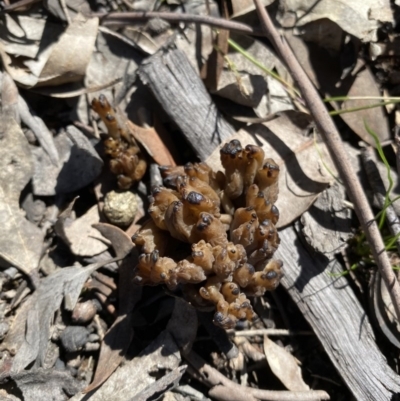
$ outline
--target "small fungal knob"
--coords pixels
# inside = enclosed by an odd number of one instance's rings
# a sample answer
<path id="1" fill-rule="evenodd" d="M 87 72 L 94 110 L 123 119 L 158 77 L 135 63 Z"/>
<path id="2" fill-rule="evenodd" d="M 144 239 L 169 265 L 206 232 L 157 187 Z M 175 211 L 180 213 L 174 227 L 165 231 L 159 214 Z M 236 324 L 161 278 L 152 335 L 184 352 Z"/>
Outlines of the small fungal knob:
<path id="1" fill-rule="evenodd" d="M 103 211 L 108 220 L 113 224 L 120 226 L 127 226 L 132 223 L 134 219 L 137 212 L 138 204 L 136 195 L 129 191 L 119 192 L 113 191 L 109 191 L 106 195 L 104 199 L 104 206 Z"/>

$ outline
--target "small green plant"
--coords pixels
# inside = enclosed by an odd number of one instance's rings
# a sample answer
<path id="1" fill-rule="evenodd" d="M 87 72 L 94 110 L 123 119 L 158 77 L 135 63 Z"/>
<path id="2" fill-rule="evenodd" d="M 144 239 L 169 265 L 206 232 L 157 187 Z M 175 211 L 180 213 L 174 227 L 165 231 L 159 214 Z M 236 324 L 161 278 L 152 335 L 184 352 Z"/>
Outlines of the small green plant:
<path id="1" fill-rule="evenodd" d="M 386 214 L 386 210 L 388 206 L 392 203 L 390 200 L 390 194 L 392 190 L 394 185 L 393 180 L 391 174 L 391 168 L 388 162 L 384 153 L 378 137 L 376 133 L 370 128 L 364 119 L 364 124 L 365 128 L 369 134 L 373 137 L 379 156 L 381 160 L 384 164 L 386 168 L 387 172 L 387 176 L 389 184 L 389 188 L 386 192 L 385 197 L 384 206 L 382 210 L 378 215 L 380 214 L 379 227 L 381 230 L 385 222 Z"/>
<path id="2" fill-rule="evenodd" d="M 374 140 L 379 157 L 386 167 L 387 175 L 389 186 L 385 194 L 384 206 L 380 212 L 375 216 L 375 220 L 378 221 L 378 225 L 381 232 L 385 232 L 386 211 L 389 206 L 400 197 L 397 197 L 391 201 L 390 194 L 394 185 L 393 179 L 391 173 L 391 168 L 387 160 L 378 137 L 376 133 L 370 128 L 366 121 L 364 121 L 364 125 L 367 132 L 371 135 Z M 340 276 L 347 273 L 352 270 L 354 270 L 360 266 L 374 266 L 374 259 L 371 257 L 369 245 L 366 239 L 364 232 L 358 232 L 349 242 L 352 252 L 361 259 L 353 264 L 348 271 L 337 274 L 331 274 L 334 276 Z M 397 248 L 395 244 L 400 235 L 400 232 L 395 236 L 389 234 L 383 237 L 386 252 L 387 251 L 397 252 Z M 399 266 L 391 266 L 398 271 Z"/>

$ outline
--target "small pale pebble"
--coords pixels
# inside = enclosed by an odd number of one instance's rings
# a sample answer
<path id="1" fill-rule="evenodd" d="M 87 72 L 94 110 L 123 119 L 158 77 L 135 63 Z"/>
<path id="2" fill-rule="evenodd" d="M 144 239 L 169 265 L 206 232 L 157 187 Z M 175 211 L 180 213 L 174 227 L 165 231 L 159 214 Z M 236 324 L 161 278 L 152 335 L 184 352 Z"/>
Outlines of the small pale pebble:
<path id="1" fill-rule="evenodd" d="M 113 224 L 121 226 L 127 226 L 133 221 L 137 211 L 137 200 L 136 195 L 129 191 L 120 192 L 112 191 L 105 196 L 104 203 L 104 207 L 103 211 L 109 221 Z"/>

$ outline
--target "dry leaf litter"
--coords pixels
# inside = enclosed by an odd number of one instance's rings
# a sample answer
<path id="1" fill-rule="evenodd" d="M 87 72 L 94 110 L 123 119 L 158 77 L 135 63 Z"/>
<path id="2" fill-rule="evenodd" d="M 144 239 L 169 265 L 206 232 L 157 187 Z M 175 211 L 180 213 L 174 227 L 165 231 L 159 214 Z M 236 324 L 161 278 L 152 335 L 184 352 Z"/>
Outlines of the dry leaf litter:
<path id="1" fill-rule="evenodd" d="M 400 391 L 397 354 L 400 338 L 387 291 L 371 265 L 343 276 L 342 263 L 350 269 L 352 255 L 345 250 L 357 227 L 336 175 L 336 170 L 283 63 L 261 38 L 213 30 L 208 26 L 154 19 L 114 23 L 104 12 L 156 11 L 199 16 L 230 17 L 256 28 L 259 23 L 252 1 L 95 1 L 72 0 L 50 1 L 21 3 L 5 1 L 1 4 L 0 45 L 1 66 L 0 227 L 0 398 L 6 400 L 143 400 L 276 399 L 389 400 Z M 367 122 L 384 145 L 391 141 L 393 124 L 400 120 L 396 105 L 370 109 L 380 95 L 398 96 L 398 1 L 334 1 L 281 0 L 263 2 L 282 28 L 297 58 L 322 96 L 354 96 L 346 100 L 329 99 L 331 110 L 356 109 L 337 118 L 353 165 L 368 188 L 359 159 L 359 140 L 375 147 L 376 143 L 364 128 Z M 394 183 L 399 182 L 391 149 L 386 147 Z M 387 189 L 387 171 L 382 161 L 374 159 Z M 391 261 L 398 265 L 398 252 L 391 252 Z M 366 189 L 375 207 L 374 190 Z M 281 79 L 274 79 L 267 70 L 276 71 Z"/>

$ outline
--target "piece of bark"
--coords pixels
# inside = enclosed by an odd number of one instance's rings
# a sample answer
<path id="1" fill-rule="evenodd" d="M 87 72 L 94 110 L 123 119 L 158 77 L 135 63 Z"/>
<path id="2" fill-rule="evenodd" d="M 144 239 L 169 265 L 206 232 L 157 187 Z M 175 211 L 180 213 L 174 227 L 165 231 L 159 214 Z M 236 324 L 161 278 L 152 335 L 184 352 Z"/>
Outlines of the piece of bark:
<path id="1" fill-rule="evenodd" d="M 340 273 L 342 267 L 336 260 L 329 262 L 322 256 L 316 254 L 312 255 L 303 247 L 293 227 L 289 227 L 280 232 L 281 244 L 275 256 L 283 261 L 285 275 L 281 282 L 298 306 L 318 337 L 328 355 L 356 399 L 362 401 L 366 400 L 387 401 L 392 400 L 394 395 L 400 391 L 400 377 L 389 366 L 377 346 L 373 332 L 366 314 L 344 276 L 333 277 L 331 272 Z"/>
<path id="2" fill-rule="evenodd" d="M 301 216 L 302 232 L 308 244 L 316 251 L 323 254 L 330 260 L 334 259 L 336 254 L 340 253 L 340 250 L 347 245 L 347 241 L 353 234 L 351 231 L 351 210 L 344 206 L 345 190 L 343 186 L 336 183 L 333 186 L 323 191 L 311 207 Z"/>
<path id="3" fill-rule="evenodd" d="M 12 379 L 16 384 L 16 386 L 23 396 L 24 401 L 31 401 L 45 399 L 56 401 L 62 401 L 66 399 L 66 394 L 71 396 L 75 394 L 80 390 L 81 386 L 78 380 L 72 377 L 70 373 L 53 370 L 35 369 L 34 370 L 24 371 L 12 375 Z"/>
<path id="4" fill-rule="evenodd" d="M 173 389 L 179 385 L 179 382 L 185 372 L 187 366 L 183 365 L 176 368 L 171 371 L 163 376 L 155 382 L 151 384 L 139 393 L 134 396 L 127 401 L 149 401 L 155 399 L 160 399 L 160 396 Z"/>
<path id="5" fill-rule="evenodd" d="M 143 82 L 148 85 L 159 102 L 170 117 L 179 127 L 185 137 L 197 153 L 200 158 L 205 159 L 215 148 L 222 141 L 230 137 L 234 132 L 233 127 L 228 124 L 217 109 L 199 76 L 183 52 L 174 48 L 164 48 L 143 62 L 139 70 L 139 75 Z"/>
<path id="6" fill-rule="evenodd" d="M 136 396 L 156 381 L 157 377 L 164 373 L 175 369 L 179 366 L 181 359 L 178 347 L 168 331 L 162 331 L 156 339 L 149 344 L 141 353 L 130 361 L 126 361 L 124 365 L 119 367 L 113 374 L 101 387 L 91 394 L 77 394 L 69 400 L 72 401 L 103 401 L 107 400 L 118 401 L 126 401 L 132 399 L 136 400 Z"/>

